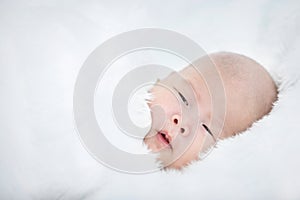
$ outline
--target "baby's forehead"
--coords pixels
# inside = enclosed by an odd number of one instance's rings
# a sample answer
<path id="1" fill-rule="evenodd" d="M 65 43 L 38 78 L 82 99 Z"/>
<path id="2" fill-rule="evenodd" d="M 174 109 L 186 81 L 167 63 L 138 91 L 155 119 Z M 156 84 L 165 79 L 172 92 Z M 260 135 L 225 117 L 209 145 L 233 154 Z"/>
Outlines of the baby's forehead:
<path id="1" fill-rule="evenodd" d="M 166 93 L 172 94 L 178 98 L 178 97 L 183 98 L 190 101 L 194 101 L 196 100 L 197 92 L 190 82 L 189 80 L 188 80 L 179 73 L 177 72 L 173 72 L 163 79 L 157 81 L 154 85 L 150 90 L 149 92 L 153 93 L 153 95 L 157 94 L 160 96 L 164 96 L 165 92 Z"/>

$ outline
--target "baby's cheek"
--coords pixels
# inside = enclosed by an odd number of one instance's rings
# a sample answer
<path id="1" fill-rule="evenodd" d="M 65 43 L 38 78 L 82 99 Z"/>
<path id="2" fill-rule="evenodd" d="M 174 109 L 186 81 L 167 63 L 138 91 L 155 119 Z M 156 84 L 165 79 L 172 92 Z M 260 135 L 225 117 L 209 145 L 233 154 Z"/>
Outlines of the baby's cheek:
<path id="1" fill-rule="evenodd" d="M 199 155 L 204 143 L 205 137 L 205 135 L 200 132 L 194 132 L 196 133 L 191 133 L 194 138 L 193 141 L 187 151 L 185 157 L 186 157 L 186 161 L 189 162 L 193 160 L 198 159 Z"/>
<path id="2" fill-rule="evenodd" d="M 152 126 L 152 127 L 158 131 L 158 130 L 162 129 L 167 119 L 167 115 L 165 109 L 160 105 L 156 105 L 151 107 Z"/>

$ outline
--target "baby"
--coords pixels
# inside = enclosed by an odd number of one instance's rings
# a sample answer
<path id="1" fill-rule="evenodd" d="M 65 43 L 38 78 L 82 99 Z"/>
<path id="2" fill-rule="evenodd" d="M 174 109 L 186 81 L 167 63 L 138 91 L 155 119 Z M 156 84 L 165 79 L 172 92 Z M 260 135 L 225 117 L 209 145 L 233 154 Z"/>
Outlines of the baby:
<path id="1" fill-rule="evenodd" d="M 158 160 L 164 168 L 171 168 L 180 169 L 193 161 L 201 159 L 200 155 L 211 149 L 218 140 L 234 136 L 250 127 L 253 123 L 269 113 L 273 105 L 277 98 L 277 88 L 274 82 L 268 73 L 260 64 L 249 58 L 238 54 L 226 52 L 221 52 L 204 56 L 199 59 L 179 72 L 174 72 L 164 79 L 157 82 L 149 91 L 152 97 L 147 103 L 151 111 L 152 122 L 150 130 L 144 138 L 145 143 L 151 151 L 158 154 Z"/>

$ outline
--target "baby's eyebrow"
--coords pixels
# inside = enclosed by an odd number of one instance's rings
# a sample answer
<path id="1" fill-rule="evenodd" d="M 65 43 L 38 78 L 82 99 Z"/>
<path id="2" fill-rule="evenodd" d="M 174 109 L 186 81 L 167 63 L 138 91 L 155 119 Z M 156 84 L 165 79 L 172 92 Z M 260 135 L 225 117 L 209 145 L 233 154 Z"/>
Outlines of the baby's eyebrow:
<path id="1" fill-rule="evenodd" d="M 173 87 L 177 92 L 181 98 L 183 102 L 184 102 L 187 107 L 189 104 L 185 97 L 174 87 Z"/>

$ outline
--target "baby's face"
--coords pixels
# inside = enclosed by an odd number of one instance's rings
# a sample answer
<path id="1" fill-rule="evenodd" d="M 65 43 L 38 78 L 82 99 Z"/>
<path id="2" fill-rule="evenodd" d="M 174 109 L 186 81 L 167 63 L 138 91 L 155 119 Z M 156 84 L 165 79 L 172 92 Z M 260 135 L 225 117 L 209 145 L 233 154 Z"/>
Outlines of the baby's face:
<path id="1" fill-rule="evenodd" d="M 144 141 L 151 150 L 159 154 L 159 160 L 165 168 L 176 168 L 178 169 L 186 165 L 192 161 L 198 159 L 199 153 L 205 144 L 204 143 L 207 138 L 211 137 L 202 125 L 202 124 L 206 119 L 207 108 L 210 107 L 204 99 L 199 100 L 199 96 L 195 93 L 195 89 L 192 84 L 177 73 L 173 73 L 163 80 L 158 82 L 151 90 L 153 97 L 152 101 L 148 104 L 151 111 L 152 121 L 151 129 L 145 137 Z M 213 142 L 211 138 L 206 141 Z M 186 73 L 184 77 L 188 77 Z"/>
<path id="2" fill-rule="evenodd" d="M 145 137 L 144 141 L 153 152 L 157 152 L 159 156 L 158 159 L 165 168 L 175 168 L 179 169 L 188 164 L 193 160 L 197 160 L 200 152 L 204 152 L 215 143 L 216 139 L 224 139 L 232 136 L 245 130 L 249 127 L 256 121 L 268 113 L 272 108 L 273 103 L 277 98 L 277 90 L 273 80 L 267 72 L 256 62 L 244 56 L 232 53 L 221 53 L 211 54 L 210 57 L 205 56 L 196 61 L 195 65 L 196 67 L 188 66 L 178 73 L 173 73 L 155 85 L 151 90 L 154 99 L 148 104 L 151 110 L 152 120 L 151 129 Z M 215 62 L 210 62 L 212 58 Z"/>

